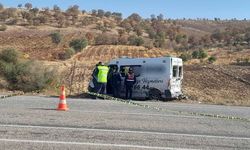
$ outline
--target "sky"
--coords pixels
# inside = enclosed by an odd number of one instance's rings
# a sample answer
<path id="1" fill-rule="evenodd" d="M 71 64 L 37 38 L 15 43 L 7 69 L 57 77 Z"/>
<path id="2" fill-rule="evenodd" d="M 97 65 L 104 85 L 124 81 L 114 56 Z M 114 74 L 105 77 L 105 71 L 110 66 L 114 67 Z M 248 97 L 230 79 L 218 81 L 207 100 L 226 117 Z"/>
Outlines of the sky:
<path id="1" fill-rule="evenodd" d="M 234 18 L 241 19 L 250 19 L 250 0 L 0 0 L 0 4 L 1 3 L 6 7 L 17 7 L 18 4 L 24 4 L 28 2 L 32 3 L 34 8 L 35 7 L 41 8 L 46 7 L 52 8 L 55 4 L 65 11 L 69 6 L 76 5 L 80 6 L 80 9 L 90 11 L 93 9 L 102 9 L 106 11 L 119 12 L 123 13 L 123 17 L 126 17 L 133 13 L 137 13 L 144 18 L 150 18 L 151 14 L 160 15 L 158 14 L 163 14 L 165 18 L 177 19 L 188 18 L 196 19 L 197 18 L 202 18 L 215 19 L 213 18 L 230 19 Z"/>

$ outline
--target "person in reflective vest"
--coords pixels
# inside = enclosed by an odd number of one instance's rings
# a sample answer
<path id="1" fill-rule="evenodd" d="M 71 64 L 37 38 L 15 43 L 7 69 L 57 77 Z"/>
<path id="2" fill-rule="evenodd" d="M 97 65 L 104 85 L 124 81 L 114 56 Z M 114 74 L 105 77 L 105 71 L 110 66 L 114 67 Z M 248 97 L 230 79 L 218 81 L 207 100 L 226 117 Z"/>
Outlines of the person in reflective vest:
<path id="1" fill-rule="evenodd" d="M 97 66 L 97 71 L 98 69 L 97 76 L 97 84 L 98 82 L 97 91 L 96 89 L 97 93 L 102 94 L 106 94 L 107 77 L 108 76 L 109 68 L 110 67 L 105 66 L 102 62 L 102 64 Z"/>
<path id="2" fill-rule="evenodd" d="M 136 78 L 132 69 L 133 68 L 129 68 L 129 70 L 125 77 L 124 84 L 126 88 L 126 99 L 132 99 L 133 87 L 136 82 Z"/>

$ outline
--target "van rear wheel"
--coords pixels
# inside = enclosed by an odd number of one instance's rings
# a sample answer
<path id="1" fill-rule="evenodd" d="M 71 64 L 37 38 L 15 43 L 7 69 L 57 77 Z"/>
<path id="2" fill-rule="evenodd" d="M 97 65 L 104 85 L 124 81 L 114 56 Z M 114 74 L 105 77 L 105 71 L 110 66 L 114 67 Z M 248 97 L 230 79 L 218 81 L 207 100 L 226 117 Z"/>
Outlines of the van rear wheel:
<path id="1" fill-rule="evenodd" d="M 150 89 L 148 95 L 149 93 L 149 99 L 152 100 L 161 100 L 162 98 L 160 90 L 159 90 L 155 88 L 152 88 Z"/>

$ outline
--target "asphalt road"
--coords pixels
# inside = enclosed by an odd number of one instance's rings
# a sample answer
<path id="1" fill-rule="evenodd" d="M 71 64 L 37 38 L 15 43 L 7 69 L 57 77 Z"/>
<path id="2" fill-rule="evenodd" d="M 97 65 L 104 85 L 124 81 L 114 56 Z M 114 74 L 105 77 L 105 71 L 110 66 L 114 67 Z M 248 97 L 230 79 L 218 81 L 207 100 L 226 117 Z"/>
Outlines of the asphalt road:
<path id="1" fill-rule="evenodd" d="M 159 111 L 114 101 L 102 100 L 78 99 L 67 99 L 67 103 L 70 109 L 69 111 L 63 112 L 55 110 L 59 102 L 58 98 L 31 96 L 19 96 L 4 99 L 0 99 L 0 149 L 11 149 L 15 150 L 32 149 L 36 150 L 47 149 L 113 149 L 117 150 L 122 149 L 154 149 L 158 150 L 167 149 L 250 149 L 250 122 L 235 120 L 222 119 L 207 117 L 178 114 L 177 111 L 204 113 L 235 116 L 250 119 L 250 107 L 244 107 L 221 106 L 209 105 L 199 105 L 164 102 L 137 102 L 139 103 L 164 108 L 172 111 Z"/>

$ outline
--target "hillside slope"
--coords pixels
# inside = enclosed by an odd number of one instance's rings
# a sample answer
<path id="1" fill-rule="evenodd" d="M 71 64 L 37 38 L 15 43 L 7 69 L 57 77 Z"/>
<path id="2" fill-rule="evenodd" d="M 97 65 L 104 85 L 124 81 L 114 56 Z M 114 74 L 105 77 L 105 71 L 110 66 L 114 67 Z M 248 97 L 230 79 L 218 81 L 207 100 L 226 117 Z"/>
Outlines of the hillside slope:
<path id="1" fill-rule="evenodd" d="M 236 105 L 245 105 L 250 106 L 250 66 L 232 66 L 226 65 L 220 66 L 208 65 L 209 66 L 196 65 L 184 66 L 184 77 L 183 88 L 184 92 L 189 98 L 198 102 L 207 103 L 221 104 Z"/>
<path id="2" fill-rule="evenodd" d="M 0 50 L 7 48 L 14 48 L 23 52 L 24 58 L 41 60 L 41 64 L 49 66 L 57 70 L 59 75 L 61 76 L 60 81 L 68 87 L 70 94 L 78 94 L 87 89 L 87 86 L 93 69 L 96 63 L 100 61 L 108 62 L 112 59 L 123 56 L 134 57 L 160 57 L 169 55 L 174 56 L 180 56 L 181 52 L 167 49 L 147 48 L 140 46 L 116 45 L 111 45 L 89 46 L 81 52 L 76 54 L 70 59 L 64 61 L 59 59 L 59 54 L 69 48 L 69 42 L 74 39 L 83 37 L 90 30 L 79 28 L 66 28 L 60 29 L 52 27 L 43 26 L 43 27 L 30 28 L 17 26 L 11 26 L 5 31 L 0 33 Z M 234 51 L 230 51 L 219 48 L 209 50 L 208 55 L 217 57 L 216 65 L 209 65 L 210 68 L 203 66 L 206 65 L 206 60 L 196 60 L 185 63 L 187 64 L 184 68 L 184 80 L 183 85 L 184 93 L 190 98 L 192 102 L 200 102 L 218 104 L 245 105 L 250 106 L 250 89 L 249 85 L 234 78 L 239 77 L 249 81 L 250 75 L 250 70 L 249 66 L 241 66 L 229 65 L 236 62 L 237 59 L 250 57 L 250 50 Z M 50 34 L 54 32 L 60 32 L 63 38 L 62 42 L 58 45 L 52 42 Z M 0 88 L 6 87 L 6 83 L 1 78 Z M 195 63 L 204 65 L 193 65 Z M 232 74 L 232 76 L 225 74 L 226 73 Z M 91 30 L 95 32 L 99 31 Z"/>

